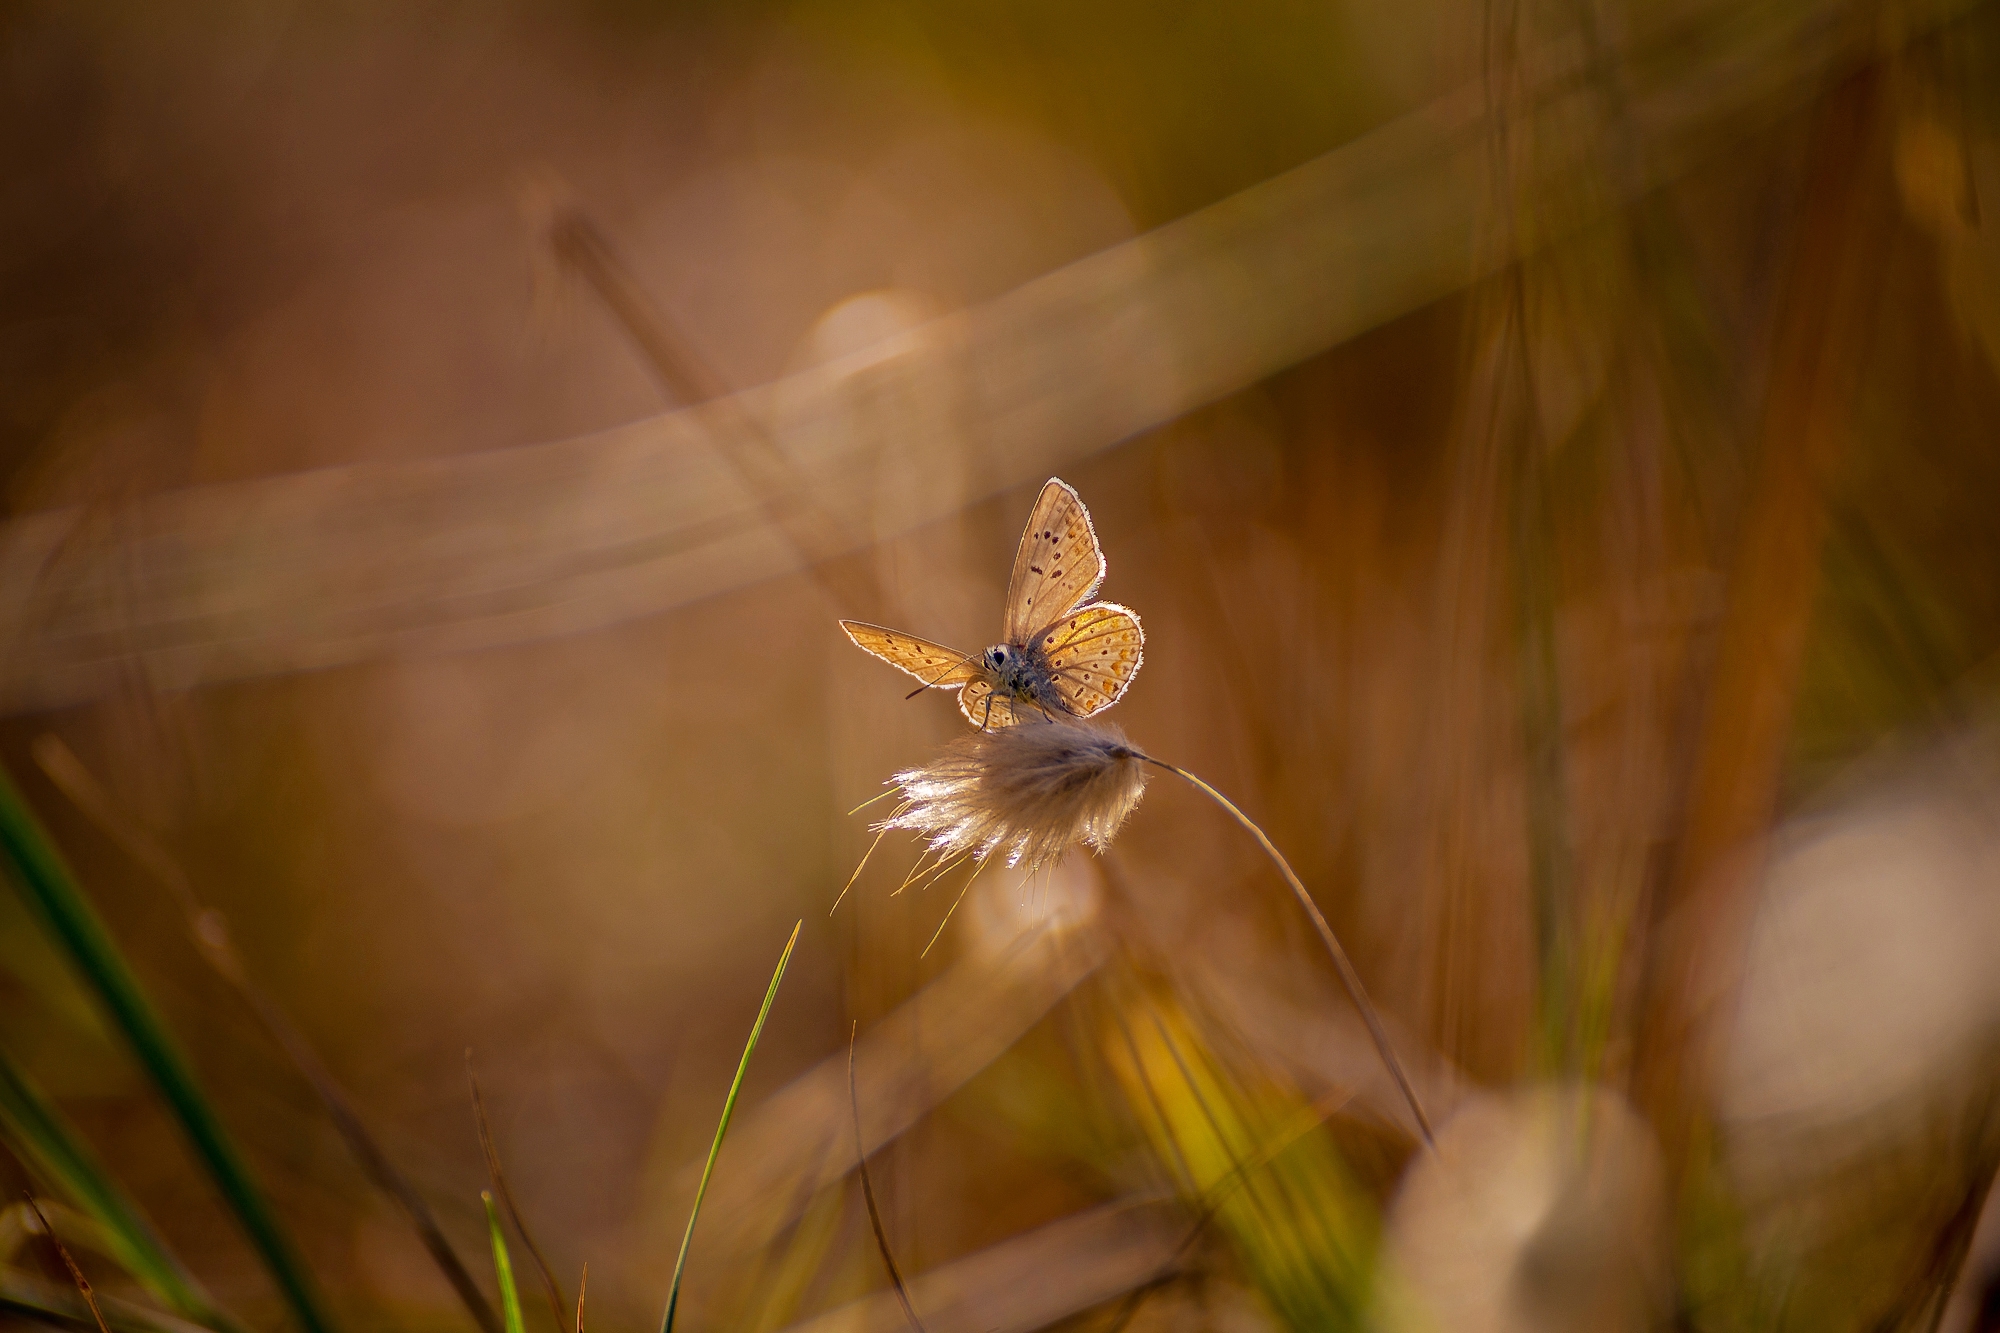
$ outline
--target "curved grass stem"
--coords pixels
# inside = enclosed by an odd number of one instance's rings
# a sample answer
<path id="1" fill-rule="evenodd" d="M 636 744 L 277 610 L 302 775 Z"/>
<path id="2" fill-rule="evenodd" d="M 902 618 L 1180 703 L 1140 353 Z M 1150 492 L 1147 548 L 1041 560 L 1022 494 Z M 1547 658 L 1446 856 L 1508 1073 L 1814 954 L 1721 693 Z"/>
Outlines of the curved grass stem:
<path id="1" fill-rule="evenodd" d="M 660 1333 L 672 1333 L 696 1221 L 738 1099 L 750 1063 L 802 928 L 801 922 L 796 924 L 780 958 L 753 1026 L 726 1098 L 719 1124 L 702 1172 L 676 1263 Z"/>
<path id="2" fill-rule="evenodd" d="M 1345 950 L 1293 868 L 1260 827 L 1224 794 L 1194 773 L 1172 763 L 1135 751 L 1144 761 L 1180 777 L 1213 800 L 1254 838 L 1278 869 L 1299 904 L 1310 919 L 1333 962 L 1339 978 L 1363 1020 L 1384 1063 L 1410 1109 L 1426 1147 L 1435 1153 L 1436 1147 L 1432 1126 L 1392 1045 L 1385 1026 Z"/>

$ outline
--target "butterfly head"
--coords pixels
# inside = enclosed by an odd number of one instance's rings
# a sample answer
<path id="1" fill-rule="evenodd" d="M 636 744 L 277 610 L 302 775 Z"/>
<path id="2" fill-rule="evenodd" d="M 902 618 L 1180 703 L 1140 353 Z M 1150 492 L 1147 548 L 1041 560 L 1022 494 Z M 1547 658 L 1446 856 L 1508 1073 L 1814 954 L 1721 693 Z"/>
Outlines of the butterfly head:
<path id="1" fill-rule="evenodd" d="M 999 644 L 990 647 L 984 652 L 985 664 L 994 671 L 1003 671 L 1008 667 L 1014 656 L 1014 652 L 1008 645 Z"/>

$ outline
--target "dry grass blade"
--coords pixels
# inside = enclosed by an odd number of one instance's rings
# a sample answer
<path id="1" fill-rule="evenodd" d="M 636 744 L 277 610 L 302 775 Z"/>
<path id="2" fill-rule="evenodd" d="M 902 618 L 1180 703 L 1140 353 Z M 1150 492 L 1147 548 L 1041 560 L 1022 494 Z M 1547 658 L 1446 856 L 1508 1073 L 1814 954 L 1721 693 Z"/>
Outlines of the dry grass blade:
<path id="1" fill-rule="evenodd" d="M 1712 1074 L 1701 1063 L 1711 1044 L 1704 1032 L 1720 1010 L 1709 977 L 1729 974 L 1751 913 L 1757 859 L 1740 855 L 1765 834 L 1776 811 L 1794 705 L 1823 573 L 1827 486 L 1855 431 L 1853 384 L 1867 352 L 1883 281 L 1882 253 L 1893 225 L 1882 178 L 1888 153 L 1883 69 L 1871 67 L 1852 76 L 1825 98 L 1816 118 L 1801 209 L 1803 236 L 1787 276 L 1757 445 L 1758 472 L 1729 581 L 1728 600 L 1706 681 L 1698 745 L 1684 783 L 1682 823 L 1668 847 L 1651 913 L 1658 939 L 1645 960 L 1634 1084 L 1675 1160 L 1689 1153 Z M 1682 922 L 1671 933 L 1661 927 L 1676 914 Z"/>
<path id="2" fill-rule="evenodd" d="M 0 1267 L 0 1317 L 7 1318 L 9 1327 L 24 1321 L 37 1328 L 88 1326 L 91 1317 L 70 1283 L 58 1285 L 13 1268 Z M 142 1304 L 107 1294 L 98 1296 L 98 1304 L 108 1323 L 121 1333 L 214 1333 L 211 1325 L 173 1316 Z"/>
<path id="3" fill-rule="evenodd" d="M 848 1064 L 848 1087 L 853 1121 L 857 1168 L 863 1188 L 864 1199 L 878 1250 L 903 1311 L 915 1333 L 927 1333 L 909 1297 L 906 1285 L 893 1255 L 882 1221 L 868 1166 L 867 1154 L 862 1139 L 859 1101 L 854 1069 L 854 1051 L 858 1036 L 858 1021 L 851 1030 Z"/>
<path id="4" fill-rule="evenodd" d="M 729 407 L 739 428 L 712 436 L 724 459 L 759 500 L 771 521 L 782 531 L 811 574 L 839 604 L 864 606 L 874 616 L 889 610 L 871 565 L 855 562 L 833 567 L 826 562 L 865 544 L 863 536 L 815 500 L 809 478 L 801 474 L 765 428 L 727 395 L 726 386 L 641 288 L 596 222 L 574 203 L 556 206 L 546 228 L 546 240 L 558 259 L 582 276 L 606 305 L 672 397 L 685 406 L 717 401 Z"/>
<path id="5" fill-rule="evenodd" d="M 34 758 L 46 776 L 104 834 L 167 889 L 185 915 L 188 932 L 200 955 L 235 991 L 310 1086 L 352 1154 L 373 1183 L 398 1202 L 432 1260 L 483 1333 L 501 1333 L 498 1318 L 451 1245 L 426 1201 L 369 1132 L 343 1088 L 279 1005 L 248 977 L 220 914 L 203 906 L 179 863 L 149 835 L 121 813 L 107 791 L 60 738 L 45 732 L 31 745 Z"/>
<path id="6" fill-rule="evenodd" d="M 585 1327 L 584 1316 L 588 1269 L 587 1260 L 583 1265 L 580 1275 L 575 1317 L 575 1333 L 584 1333 Z"/>
<path id="7" fill-rule="evenodd" d="M 24 1197 L 38 1222 L 42 1233 L 55 1248 L 76 1287 L 89 1309 L 102 1333 L 109 1333 L 109 1329 L 90 1284 L 73 1257 L 57 1236 L 52 1225 L 32 1193 L 24 1191 Z"/>
<path id="8" fill-rule="evenodd" d="M 490 1179 L 510 1222 L 525 1245 L 538 1269 L 557 1327 L 564 1323 L 564 1302 L 551 1268 L 528 1228 L 508 1184 L 487 1114 L 481 1089 L 473 1069 L 472 1053 L 469 1047 L 465 1054 L 466 1071 L 479 1139 Z"/>

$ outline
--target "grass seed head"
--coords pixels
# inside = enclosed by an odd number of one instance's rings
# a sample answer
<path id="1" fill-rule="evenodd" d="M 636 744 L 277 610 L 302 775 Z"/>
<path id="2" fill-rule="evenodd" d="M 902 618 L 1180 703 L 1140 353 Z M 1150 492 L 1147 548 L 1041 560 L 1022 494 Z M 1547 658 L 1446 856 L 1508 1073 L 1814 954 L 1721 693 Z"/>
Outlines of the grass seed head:
<path id="1" fill-rule="evenodd" d="M 967 854 L 980 861 L 1000 851 L 1009 865 L 1035 870 L 1052 864 L 1071 846 L 1081 842 L 1099 851 L 1107 846 L 1143 795 L 1146 783 L 1145 758 L 1115 729 L 1042 721 L 958 736 L 929 764 L 897 773 L 894 779 L 903 801 L 879 827 L 919 832 L 944 858 Z"/>

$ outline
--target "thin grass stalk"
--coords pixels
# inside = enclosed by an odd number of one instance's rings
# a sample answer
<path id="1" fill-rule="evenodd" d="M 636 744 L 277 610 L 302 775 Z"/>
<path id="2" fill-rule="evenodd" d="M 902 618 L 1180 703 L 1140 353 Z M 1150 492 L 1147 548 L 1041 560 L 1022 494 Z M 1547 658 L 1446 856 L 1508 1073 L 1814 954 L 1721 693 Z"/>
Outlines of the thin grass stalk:
<path id="1" fill-rule="evenodd" d="M 130 1046 L 181 1127 L 194 1151 L 271 1275 L 298 1324 L 309 1333 L 331 1333 L 335 1326 L 325 1312 L 311 1277 L 224 1126 L 201 1089 L 190 1066 L 103 923 L 4 770 L 0 768 L 0 851 L 15 882 Z"/>
<path id="2" fill-rule="evenodd" d="M 39 1224 L 42 1234 L 56 1250 L 79 1293 L 89 1309 L 101 1333 L 111 1333 L 90 1283 L 69 1251 L 61 1242 L 46 1214 L 30 1191 L 24 1193 L 27 1202 Z"/>
<path id="3" fill-rule="evenodd" d="M 21 1325 L 38 1329 L 65 1329 L 89 1327 L 91 1317 L 70 1283 L 59 1285 L 30 1274 L 17 1267 L 0 1267 L 0 1318 L 10 1328 Z M 96 1297 L 109 1327 L 117 1333 L 204 1333 L 210 1326 L 169 1314 L 137 1301 L 124 1300 L 106 1293 Z"/>
<path id="4" fill-rule="evenodd" d="M 1214 801 L 1251 836 L 1273 862 L 1317 932 L 1346 991 L 1364 1020 L 1379 1054 L 1412 1113 L 1427 1149 L 1436 1150 L 1433 1128 L 1391 1042 L 1385 1026 L 1347 954 L 1299 877 L 1261 828 L 1220 791 L 1195 774 L 1172 763 L 1138 753 L 1148 763 L 1179 776 Z"/>
<path id="5" fill-rule="evenodd" d="M 466 1050 L 466 1069 L 480 1142 L 492 1185 L 510 1221 L 521 1238 L 537 1268 L 557 1327 L 564 1323 L 564 1302 L 552 1269 L 532 1235 L 508 1184 L 487 1115 L 481 1089 L 473 1070 L 471 1049 Z"/>
<path id="6" fill-rule="evenodd" d="M 513 1269 L 493 1195 L 490 1191 L 482 1191 L 481 1196 L 489 1225 L 489 1234 L 498 1287 L 500 1292 L 505 1333 L 525 1333 L 523 1316 Z"/>
<path id="7" fill-rule="evenodd" d="M 855 1047 L 859 1029 L 857 1023 L 851 1028 L 848 1067 L 848 1086 L 857 1157 L 857 1170 L 861 1180 L 866 1207 L 878 1250 L 901 1308 L 914 1333 L 927 1333 L 910 1299 L 905 1282 L 893 1255 L 881 1217 L 868 1166 L 866 1148 L 862 1133 L 855 1065 Z"/>
<path id="8" fill-rule="evenodd" d="M 110 795 L 61 739 L 45 733 L 31 747 L 37 763 L 53 784 L 121 850 L 165 887 L 184 914 L 190 938 L 213 972 L 228 983 L 310 1086 L 326 1114 L 371 1182 L 397 1202 L 432 1260 L 482 1333 L 501 1333 L 501 1321 L 446 1236 L 426 1200 L 369 1131 L 346 1092 L 284 1010 L 250 978 L 234 948 L 224 917 L 201 903 L 179 862 L 115 807 Z"/>
<path id="9" fill-rule="evenodd" d="M 710 1150 L 706 1159 L 677 1259 L 660 1333 L 671 1333 L 677 1312 L 678 1302 L 695 1225 L 744 1081 L 750 1061 L 776 997 L 779 987 L 802 928 L 802 920 L 795 926 L 779 960 L 733 1078 Z"/>
<path id="10" fill-rule="evenodd" d="M 730 399 L 727 386 L 645 292 L 596 222 L 577 205 L 565 202 L 553 210 L 545 238 L 556 258 L 585 279 L 651 368 L 670 398 L 685 406 L 711 402 L 736 417 L 743 430 L 715 432 L 711 438 L 721 456 L 761 504 L 769 518 L 801 558 L 809 575 L 840 604 L 866 606 L 872 615 L 885 613 L 891 606 L 871 563 L 851 561 L 836 565 L 828 562 L 865 545 L 865 536 L 816 501 L 813 480 L 800 471 L 762 423 L 753 419 Z"/>
<path id="11" fill-rule="evenodd" d="M 217 1309 L 196 1280 L 165 1245 L 131 1199 L 105 1171 L 84 1141 L 4 1053 L 0 1053 L 0 1125 L 9 1149 L 62 1192 L 98 1226 L 116 1262 L 158 1300 L 176 1312 L 213 1327 L 234 1333 L 241 1327 Z"/>

